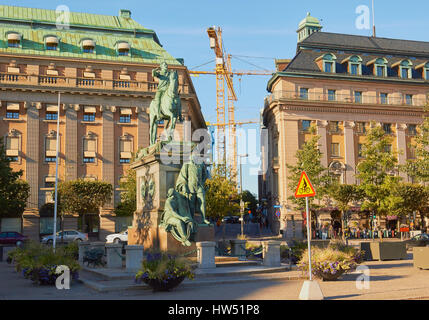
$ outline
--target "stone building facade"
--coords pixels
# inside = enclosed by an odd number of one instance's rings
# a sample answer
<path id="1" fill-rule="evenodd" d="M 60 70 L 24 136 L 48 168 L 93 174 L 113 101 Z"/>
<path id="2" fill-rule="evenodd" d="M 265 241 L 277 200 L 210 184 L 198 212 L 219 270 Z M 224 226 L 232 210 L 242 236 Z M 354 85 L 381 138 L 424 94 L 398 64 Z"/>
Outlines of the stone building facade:
<path id="1" fill-rule="evenodd" d="M 55 154 L 58 104 L 58 93 L 61 92 L 60 106 L 59 179 L 64 181 L 80 178 L 108 181 L 114 188 L 114 199 L 100 212 L 99 225 L 93 227 L 104 234 L 115 231 L 112 209 L 120 200 L 119 182 L 126 174 L 132 154 L 139 148 L 149 146 L 149 105 L 156 92 L 157 82 L 152 76 L 152 70 L 165 60 L 170 69 L 177 70 L 184 119 L 192 125 L 177 124 L 177 133 L 183 137 L 184 131 L 206 127 L 199 102 L 187 69 L 182 60 L 172 57 L 162 46 L 155 32 L 142 26 L 131 18 L 131 11 L 121 10 L 118 16 L 109 16 L 69 12 L 69 25 L 64 26 L 58 25 L 58 14 L 53 10 L 48 10 L 14 7 L 1 5 L 0 12 L 0 134 L 5 140 L 12 168 L 24 171 L 24 179 L 30 184 L 31 192 L 23 221 L 23 232 L 37 239 L 41 232 L 38 211 L 43 204 L 53 201 L 52 194 L 55 178 Z M 77 229 L 77 217 L 68 217 L 65 225 L 69 228 Z"/>
<path id="2" fill-rule="evenodd" d="M 303 213 L 295 211 L 288 198 L 296 191 L 288 189 L 288 171 L 286 164 L 296 164 L 295 154 L 300 147 L 310 136 L 309 129 L 313 124 L 321 138 L 319 143 L 322 156 L 322 164 L 343 183 L 350 184 L 358 183 L 355 176 L 357 165 L 362 158 L 360 152 L 365 139 L 365 133 L 372 122 L 384 128 L 385 132 L 393 138 L 391 152 L 398 152 L 399 164 L 404 164 L 408 158 L 414 158 L 414 151 L 410 145 L 418 131 L 418 126 L 423 120 L 423 108 L 426 104 L 429 85 L 429 43 L 413 41 L 360 36 L 322 32 L 322 27 L 317 19 L 309 15 L 299 24 L 297 54 L 288 65 L 278 69 L 268 83 L 267 89 L 271 94 L 266 98 L 263 113 L 263 123 L 268 132 L 268 158 L 264 159 L 269 169 L 259 180 L 259 199 L 267 199 L 273 231 L 283 230 L 287 236 L 301 236 Z M 332 212 L 328 207 L 319 217 L 319 224 L 327 221 L 331 222 Z M 272 205 L 281 205 L 281 217 L 277 218 L 273 213 Z M 393 221 L 380 221 L 380 227 L 392 225 Z M 400 172 L 405 181 L 410 181 L 409 177 Z"/>

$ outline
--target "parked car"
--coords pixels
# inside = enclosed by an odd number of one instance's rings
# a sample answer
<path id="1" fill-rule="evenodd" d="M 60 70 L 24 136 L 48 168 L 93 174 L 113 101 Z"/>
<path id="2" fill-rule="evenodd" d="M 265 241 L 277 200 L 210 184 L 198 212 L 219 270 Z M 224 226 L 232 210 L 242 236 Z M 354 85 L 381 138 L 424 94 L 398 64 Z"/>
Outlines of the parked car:
<path id="1" fill-rule="evenodd" d="M 127 230 L 120 233 L 116 233 L 106 236 L 106 242 L 109 243 L 127 243 L 128 241 L 128 230 Z"/>
<path id="2" fill-rule="evenodd" d="M 405 242 L 408 250 L 409 249 L 413 247 L 423 247 L 429 245 L 429 234 L 428 234 L 422 233 L 424 234 L 419 234 L 415 236 L 408 240 L 405 240 Z"/>
<path id="3" fill-rule="evenodd" d="M 57 232 L 56 237 L 56 242 L 61 242 L 61 241 L 65 242 L 80 241 L 88 241 L 88 235 L 87 233 L 83 233 L 75 230 L 65 230 L 63 231 Z M 52 244 L 53 242 L 53 235 L 49 235 L 42 238 L 41 242 L 47 244 Z"/>
<path id="4" fill-rule="evenodd" d="M 11 244 L 19 246 L 23 243 L 28 240 L 28 237 L 21 234 L 22 233 L 14 232 L 0 232 L 0 244 L 6 244 L 4 245 Z"/>
<path id="5" fill-rule="evenodd" d="M 222 222 L 232 224 L 240 223 L 240 217 L 236 216 L 227 216 L 222 219 Z"/>

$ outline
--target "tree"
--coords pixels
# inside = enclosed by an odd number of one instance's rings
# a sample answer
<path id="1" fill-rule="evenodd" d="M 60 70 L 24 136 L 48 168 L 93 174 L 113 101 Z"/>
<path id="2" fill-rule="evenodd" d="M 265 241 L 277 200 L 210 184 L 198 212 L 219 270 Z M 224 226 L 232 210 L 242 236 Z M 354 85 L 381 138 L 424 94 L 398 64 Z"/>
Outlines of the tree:
<path id="1" fill-rule="evenodd" d="M 81 179 L 66 181 L 59 183 L 58 188 L 58 208 L 62 215 L 69 213 L 77 213 L 85 218 L 85 214 L 98 212 L 100 207 L 111 200 L 113 188 L 111 184 L 103 181 L 88 181 Z"/>
<path id="2" fill-rule="evenodd" d="M 26 202 L 30 193 L 30 188 L 28 183 L 20 179 L 23 175 L 23 171 L 13 171 L 10 166 L 10 162 L 6 154 L 5 148 L 3 143 L 3 139 L 0 138 L 0 217 L 21 217 L 26 206 Z"/>
<path id="3" fill-rule="evenodd" d="M 407 160 L 404 170 L 409 176 L 414 178 L 419 182 L 429 182 L 429 117 L 426 115 L 429 111 L 429 106 L 426 106 L 424 116 L 424 120 L 420 128 L 419 132 L 415 140 L 415 143 L 411 145 L 415 148 L 416 158 Z"/>
<path id="4" fill-rule="evenodd" d="M 239 213 L 240 207 L 238 203 L 240 199 L 236 184 L 234 183 L 235 179 L 232 175 L 231 170 L 224 165 L 214 165 L 210 178 L 206 180 L 206 216 L 217 219 L 229 215 L 235 215 Z"/>
<path id="5" fill-rule="evenodd" d="M 127 172 L 126 180 L 120 182 L 120 187 L 126 191 L 121 193 L 121 202 L 116 206 L 115 211 L 116 216 L 132 216 L 136 210 L 137 201 L 136 200 L 136 171 L 130 168 Z"/>
<path id="6" fill-rule="evenodd" d="M 288 186 L 290 190 L 296 191 L 302 171 L 306 172 L 312 184 L 316 191 L 316 197 L 309 197 L 309 204 L 313 209 L 321 206 L 314 203 L 315 200 L 322 200 L 327 193 L 328 188 L 331 182 L 331 180 L 328 174 L 328 170 L 321 163 L 322 154 L 318 147 L 318 143 L 320 136 L 313 134 L 311 138 L 303 144 L 301 148 L 296 153 L 296 157 L 297 161 L 296 165 L 286 165 L 289 170 L 288 180 L 290 181 Z M 295 198 L 293 194 L 287 199 L 292 201 L 300 210 L 305 208 L 305 198 Z M 314 128 L 312 128 L 313 132 L 314 133 Z"/>
<path id="7" fill-rule="evenodd" d="M 392 138 L 384 133 L 384 129 L 372 123 L 372 127 L 368 132 L 366 136 L 366 140 L 363 146 L 362 155 L 364 159 L 357 165 L 358 173 L 356 176 L 360 181 L 359 189 L 361 190 L 364 196 L 362 207 L 363 210 L 367 210 L 376 215 L 386 215 L 389 211 L 392 205 L 391 201 L 395 199 L 390 197 L 392 186 L 400 182 L 401 178 L 395 175 L 398 169 L 397 160 L 396 156 L 389 148 Z"/>
<path id="8" fill-rule="evenodd" d="M 245 208 L 246 207 L 255 215 L 258 203 L 258 202 L 255 195 L 251 192 L 248 190 L 244 190 L 241 195 L 241 198 L 245 204 Z"/>
<path id="9" fill-rule="evenodd" d="M 388 201 L 390 201 L 389 206 L 390 212 L 398 216 L 411 216 L 415 212 L 420 213 L 422 227 L 425 227 L 425 215 L 427 207 L 428 207 L 429 189 L 423 186 L 418 184 L 404 183 L 400 183 L 392 186 L 392 191 Z"/>

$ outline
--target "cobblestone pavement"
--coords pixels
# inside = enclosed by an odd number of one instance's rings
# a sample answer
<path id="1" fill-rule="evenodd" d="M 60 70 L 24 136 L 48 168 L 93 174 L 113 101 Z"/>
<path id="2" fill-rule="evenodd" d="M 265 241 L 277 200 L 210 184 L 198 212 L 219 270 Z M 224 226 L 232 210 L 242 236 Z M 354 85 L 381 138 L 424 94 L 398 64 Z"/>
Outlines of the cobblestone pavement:
<path id="1" fill-rule="evenodd" d="M 112 299 L 125 300 L 131 300 L 138 299 L 149 300 L 153 299 L 158 300 L 170 299 L 175 300 L 192 300 L 196 299 L 219 300 L 294 300 L 298 298 L 303 281 L 289 280 L 269 280 L 262 282 L 255 282 L 231 284 L 224 284 L 195 287 L 179 287 L 170 292 L 162 293 L 153 293 L 148 290 L 142 290 L 100 293 L 86 287 L 80 283 L 73 283 L 70 290 L 58 290 L 54 287 L 36 286 L 14 271 L 13 267 L 4 262 L 0 262 L 0 299 L 80 299 L 86 300 L 99 299 L 108 300 Z M 420 270 L 413 268 L 411 253 L 408 260 L 396 261 L 374 261 L 364 263 L 370 268 L 370 288 L 361 290 L 356 288 L 356 280 L 359 274 L 353 274 L 345 275 L 340 281 L 332 282 L 318 282 L 326 299 L 357 299 L 372 300 L 395 299 L 429 299 L 429 270 Z"/>

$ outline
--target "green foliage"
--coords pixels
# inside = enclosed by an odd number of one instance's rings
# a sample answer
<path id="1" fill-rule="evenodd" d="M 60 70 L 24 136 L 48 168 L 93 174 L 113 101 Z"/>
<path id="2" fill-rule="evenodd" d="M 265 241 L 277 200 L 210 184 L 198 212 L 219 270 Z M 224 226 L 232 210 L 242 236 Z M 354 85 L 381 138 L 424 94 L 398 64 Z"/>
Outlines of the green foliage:
<path id="1" fill-rule="evenodd" d="M 248 190 L 244 190 L 241 195 L 241 197 L 244 203 L 245 203 L 245 207 L 250 209 L 253 214 L 256 212 L 258 202 L 255 195 Z"/>
<path id="2" fill-rule="evenodd" d="M 30 193 L 30 188 L 28 183 L 20 179 L 23 174 L 22 170 L 15 172 L 10 168 L 10 162 L 6 155 L 5 147 L 2 138 L 0 138 L 0 217 L 21 217 L 26 206 L 26 202 Z"/>
<path id="3" fill-rule="evenodd" d="M 372 123 L 372 128 L 368 131 L 365 142 L 363 146 L 362 155 L 365 159 L 359 163 L 357 167 L 358 171 L 357 177 L 360 181 L 359 188 L 365 197 L 361 207 L 363 210 L 367 210 L 380 215 L 385 215 L 389 213 L 392 199 L 390 196 L 391 188 L 402 179 L 395 175 L 398 169 L 396 154 L 388 151 L 387 147 L 391 144 L 392 138 L 386 134 L 382 128 Z"/>
<path id="4" fill-rule="evenodd" d="M 112 199 L 111 198 L 113 189 L 111 184 L 103 181 L 87 181 L 82 179 L 60 182 L 58 187 L 59 209 L 61 213 L 75 213 L 82 214 L 98 212 L 99 208 Z"/>
<path id="5" fill-rule="evenodd" d="M 410 176 L 414 178 L 419 182 L 429 182 L 429 117 L 427 116 L 428 112 L 428 107 L 426 107 L 424 118 L 422 125 L 420 125 L 418 134 L 413 145 L 416 151 L 416 159 L 411 159 L 407 160 L 406 166 L 402 169 Z"/>
<path id="6" fill-rule="evenodd" d="M 187 259 L 163 252 L 149 252 L 142 262 L 142 268 L 138 272 L 135 277 L 137 281 L 155 279 L 161 281 L 166 281 L 172 278 L 184 277 L 190 279 L 194 279 L 194 273 L 192 270 L 190 262 Z"/>
<path id="7" fill-rule="evenodd" d="M 429 204 L 428 200 L 429 198 L 429 190 L 422 185 L 417 184 L 405 183 L 399 183 L 392 185 L 391 194 L 387 200 L 389 201 L 388 205 L 391 213 L 400 216 L 407 216 L 411 214 L 415 211 L 422 213 L 425 210 Z"/>
<path id="8" fill-rule="evenodd" d="M 116 216 L 132 216 L 136 210 L 137 205 L 136 188 L 136 171 L 133 169 L 129 169 L 125 180 L 120 182 L 120 187 L 126 191 L 121 193 L 121 202 L 116 206 L 115 211 Z"/>
<path id="9" fill-rule="evenodd" d="M 236 184 L 234 182 L 235 180 L 230 170 L 223 165 L 214 165 L 212 170 L 210 179 L 206 179 L 206 217 L 221 218 L 230 215 L 238 215 L 240 210 L 239 201 L 239 195 Z"/>
<path id="10" fill-rule="evenodd" d="M 328 188 L 331 182 L 327 169 L 321 163 L 322 154 L 318 147 L 318 142 L 321 136 L 313 135 L 310 140 L 306 141 L 297 152 L 296 155 L 297 162 L 295 166 L 287 165 L 289 172 L 288 180 L 290 181 L 288 187 L 294 192 L 297 188 L 302 171 L 305 171 L 309 178 L 316 192 L 316 197 L 309 197 L 309 204 L 312 209 L 316 209 L 321 206 L 314 204 L 314 200 L 321 200 L 327 193 Z M 292 201 L 296 206 L 297 208 L 301 209 L 305 208 L 305 198 L 295 198 L 293 193 L 288 199 Z"/>

